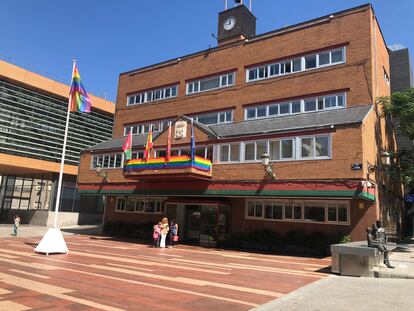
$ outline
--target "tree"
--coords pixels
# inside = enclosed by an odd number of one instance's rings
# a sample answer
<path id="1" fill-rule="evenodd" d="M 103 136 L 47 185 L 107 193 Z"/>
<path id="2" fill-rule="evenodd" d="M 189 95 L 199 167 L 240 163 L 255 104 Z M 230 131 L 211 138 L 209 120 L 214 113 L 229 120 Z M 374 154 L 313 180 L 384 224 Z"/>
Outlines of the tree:
<path id="1" fill-rule="evenodd" d="M 404 92 L 399 92 L 395 93 L 389 97 L 382 97 L 378 100 L 381 105 L 386 116 L 392 116 L 398 125 L 399 131 L 403 136 L 407 136 L 410 140 L 414 140 L 414 87 Z M 395 154 L 391 154 L 394 159 L 391 169 L 392 174 L 400 179 L 402 183 L 414 189 L 414 147 L 399 150 Z"/>

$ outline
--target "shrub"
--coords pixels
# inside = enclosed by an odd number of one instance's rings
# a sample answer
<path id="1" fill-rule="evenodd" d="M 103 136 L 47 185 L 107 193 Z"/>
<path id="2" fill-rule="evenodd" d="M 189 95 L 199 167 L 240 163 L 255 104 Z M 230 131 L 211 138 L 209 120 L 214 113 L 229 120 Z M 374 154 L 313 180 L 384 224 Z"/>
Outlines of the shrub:
<path id="1" fill-rule="evenodd" d="M 285 244 L 299 246 L 304 246 L 305 242 L 305 235 L 303 232 L 297 231 L 290 231 L 286 233 L 283 240 Z"/>

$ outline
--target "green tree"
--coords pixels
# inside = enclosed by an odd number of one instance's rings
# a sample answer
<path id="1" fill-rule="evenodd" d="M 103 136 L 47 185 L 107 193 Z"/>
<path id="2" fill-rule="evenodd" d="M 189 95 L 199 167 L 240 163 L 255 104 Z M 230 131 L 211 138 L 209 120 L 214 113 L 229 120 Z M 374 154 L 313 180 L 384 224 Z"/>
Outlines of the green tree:
<path id="1" fill-rule="evenodd" d="M 399 132 L 411 140 L 414 140 L 414 87 L 404 92 L 398 92 L 389 97 L 383 97 L 379 98 L 379 102 L 382 106 L 385 116 L 392 116 L 395 123 L 399 128 Z M 391 154 L 394 159 L 391 169 L 392 174 L 400 178 L 403 183 L 409 187 L 414 188 L 414 149 L 412 146 L 411 148 L 398 150 L 396 154 Z"/>

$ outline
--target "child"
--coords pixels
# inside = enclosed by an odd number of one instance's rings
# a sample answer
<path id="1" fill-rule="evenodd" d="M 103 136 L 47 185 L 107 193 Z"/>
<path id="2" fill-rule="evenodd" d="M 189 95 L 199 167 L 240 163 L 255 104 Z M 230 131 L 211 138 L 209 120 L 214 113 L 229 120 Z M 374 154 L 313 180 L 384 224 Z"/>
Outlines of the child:
<path id="1" fill-rule="evenodd" d="M 17 215 L 15 215 L 14 218 L 13 233 L 14 238 L 15 237 L 17 236 L 17 232 L 20 224 L 20 217 Z"/>
<path id="2" fill-rule="evenodd" d="M 159 222 L 159 223 L 153 226 L 153 247 L 159 247 L 159 241 L 161 230 L 161 222 Z"/>

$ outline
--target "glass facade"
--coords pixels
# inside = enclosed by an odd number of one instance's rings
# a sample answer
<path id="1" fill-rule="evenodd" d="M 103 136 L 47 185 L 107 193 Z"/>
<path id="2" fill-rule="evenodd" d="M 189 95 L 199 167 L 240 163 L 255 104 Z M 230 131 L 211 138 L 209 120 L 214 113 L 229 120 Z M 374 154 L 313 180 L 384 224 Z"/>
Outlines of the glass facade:
<path id="1" fill-rule="evenodd" d="M 54 162 L 60 162 L 64 135 L 67 107 L 67 100 L 63 98 L 53 97 L 16 85 L 0 79 L 0 152 L 20 156 L 34 158 Z M 112 138 L 113 116 L 93 111 L 89 113 L 71 113 L 69 128 L 65 164 L 78 165 L 80 152 L 86 148 Z"/>

